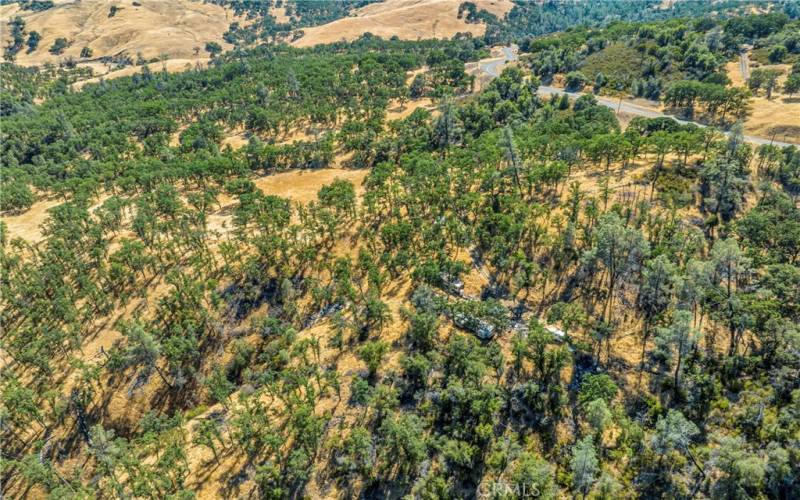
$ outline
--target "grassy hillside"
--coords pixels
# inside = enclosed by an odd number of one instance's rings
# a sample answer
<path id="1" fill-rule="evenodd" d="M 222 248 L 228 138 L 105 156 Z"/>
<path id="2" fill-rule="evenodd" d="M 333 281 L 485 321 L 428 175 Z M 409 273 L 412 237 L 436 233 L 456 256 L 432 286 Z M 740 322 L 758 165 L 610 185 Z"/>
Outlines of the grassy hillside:
<path id="1" fill-rule="evenodd" d="M 208 57 L 204 44 L 211 42 L 219 44 L 222 49 L 233 47 L 223 40 L 223 35 L 235 18 L 233 12 L 217 6 L 188 0 L 178 0 L 167 2 L 110 2 L 95 0 L 63 0 L 53 3 L 52 7 L 41 10 L 26 9 L 24 2 L 0 6 L 0 21 L 3 25 L 3 43 L 7 57 L 11 51 L 7 48 L 14 43 L 12 30 L 7 28 L 8 24 L 18 18 L 23 22 L 23 46 L 14 55 L 15 63 L 28 66 L 47 63 L 56 64 L 68 58 L 78 61 L 99 61 L 103 58 L 130 58 L 131 64 L 139 58 L 147 61 L 163 59 L 194 59 Z"/>
<path id="2" fill-rule="evenodd" d="M 14 498 L 288 498 L 473 498 L 485 496 L 563 498 L 794 498 L 800 494 L 800 302 L 800 153 L 796 147 L 752 146 L 736 127 L 729 134 L 663 119 L 634 119 L 623 128 L 614 112 L 587 95 L 575 100 L 538 97 L 538 67 L 511 66 L 475 95 L 463 64 L 486 55 L 481 39 L 406 41 L 361 37 L 355 42 L 301 49 L 282 44 L 218 55 L 215 65 L 176 74 L 150 70 L 70 91 L 54 88 L 43 103 L 25 97 L 35 87 L 22 74 L 1 94 L 0 189 L 0 324 L 0 419 L 2 495 Z M 540 40 L 525 47 L 544 63 L 573 63 L 596 31 L 568 32 L 575 47 Z M 636 31 L 642 44 L 659 34 Z"/>
<path id="3" fill-rule="evenodd" d="M 307 47 L 322 43 L 338 42 L 343 39 L 349 41 L 368 33 L 387 39 L 394 37 L 407 40 L 413 40 L 429 38 L 451 38 L 459 33 L 467 33 L 477 36 L 483 35 L 487 24 L 478 19 L 470 19 L 461 6 L 466 3 L 459 0 L 390 0 L 370 5 L 354 11 L 352 15 L 318 27 L 303 29 L 303 36 L 294 42 L 295 46 Z M 508 0 L 479 0 L 471 3 L 476 11 L 484 11 L 500 19 L 512 8 L 513 4 Z"/>

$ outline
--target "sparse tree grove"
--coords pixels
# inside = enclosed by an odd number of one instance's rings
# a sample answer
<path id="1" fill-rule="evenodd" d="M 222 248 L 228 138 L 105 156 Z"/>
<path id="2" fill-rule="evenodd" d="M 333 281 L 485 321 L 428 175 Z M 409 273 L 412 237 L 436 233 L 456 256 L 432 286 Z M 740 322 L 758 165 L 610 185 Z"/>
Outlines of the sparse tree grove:
<path id="1" fill-rule="evenodd" d="M 534 22 L 557 23 L 553 9 L 573 12 L 574 6 L 518 4 L 508 29 L 470 2 L 458 12 L 471 22 L 488 22 L 487 38 L 420 41 L 382 40 L 373 36 L 303 50 L 275 43 L 226 53 L 210 43 L 211 68 L 172 74 L 154 68 L 69 90 L 71 74 L 11 66 L 1 92 L 0 305 L 2 371 L 0 375 L 0 485 L 8 498 L 531 498 L 798 498 L 800 493 L 800 149 L 749 144 L 735 126 L 728 134 L 663 118 L 635 118 L 626 126 L 593 96 L 541 98 L 538 85 L 561 73 L 567 84 L 605 92 L 624 79 L 612 68 L 590 72 L 593 55 L 630 37 L 645 87 L 658 79 L 665 104 L 708 114 L 721 124 L 746 116 L 749 94 L 717 79 L 720 67 L 747 41 L 785 46 L 784 62 L 797 55 L 795 11 L 778 2 L 770 14 L 615 23 L 606 28 L 576 28 L 552 37 L 521 39 L 519 31 Z M 516 35 L 526 56 L 475 93 L 463 63 L 487 56 L 486 42 Z M 308 200 L 266 189 L 276 174 L 296 173 L 290 191 L 312 173 L 334 167 L 363 172 L 363 182 L 331 178 Z M 283 0 L 292 22 L 309 24 L 346 15 L 354 5 Z M 255 36 L 272 39 L 285 30 L 249 2 L 227 2 L 263 21 L 227 33 L 238 45 Z M 588 6 L 576 23 L 635 12 L 640 1 Z M 6 59 L 39 41 L 16 21 Z M 38 239 L 19 230 L 19 221 L 44 211 Z M 678 65 L 684 77 L 667 83 L 668 65 Z"/>

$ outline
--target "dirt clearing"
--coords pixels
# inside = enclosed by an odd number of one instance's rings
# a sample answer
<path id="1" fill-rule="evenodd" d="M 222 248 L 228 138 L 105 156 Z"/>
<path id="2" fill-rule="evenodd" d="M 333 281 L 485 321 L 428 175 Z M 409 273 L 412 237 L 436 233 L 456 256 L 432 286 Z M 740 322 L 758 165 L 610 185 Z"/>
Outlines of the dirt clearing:
<path id="1" fill-rule="evenodd" d="M 360 195 L 363 191 L 362 184 L 370 169 L 353 169 L 327 168 L 315 170 L 296 170 L 274 174 L 256 179 L 254 184 L 265 193 L 263 194 L 285 197 L 297 202 L 306 203 L 317 199 L 317 193 L 322 186 L 332 183 L 336 179 L 346 180 L 352 182 L 356 189 L 356 193 Z"/>

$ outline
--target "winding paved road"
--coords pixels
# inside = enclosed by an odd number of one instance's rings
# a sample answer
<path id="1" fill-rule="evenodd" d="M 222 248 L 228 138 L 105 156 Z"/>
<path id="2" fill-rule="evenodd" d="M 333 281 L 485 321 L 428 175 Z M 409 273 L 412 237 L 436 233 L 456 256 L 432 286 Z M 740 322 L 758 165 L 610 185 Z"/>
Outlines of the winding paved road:
<path id="1" fill-rule="evenodd" d="M 598 103 L 619 112 L 619 111 L 649 118 L 667 117 L 672 119 L 679 123 L 684 124 L 691 123 L 701 127 L 707 126 L 693 121 L 682 120 L 653 108 L 638 105 L 625 100 L 618 99 L 599 96 L 595 96 Z M 539 86 L 538 91 L 539 95 L 548 96 L 555 94 L 560 95 L 567 94 L 571 99 L 576 99 L 586 94 L 583 92 L 568 92 L 563 89 L 549 86 Z M 745 141 L 756 144 L 771 144 L 784 147 L 796 144 L 754 136 L 744 135 Z"/>
<path id="2" fill-rule="evenodd" d="M 599 103 L 618 112 L 622 111 L 627 113 L 649 118 L 668 117 L 679 123 L 684 124 L 692 123 L 701 127 L 707 126 L 697 122 L 679 119 L 674 116 L 664 113 L 657 109 L 658 103 L 653 100 L 653 108 L 636 104 L 624 99 L 595 96 Z M 502 57 L 481 60 L 477 63 L 480 71 L 492 78 L 498 77 L 507 63 L 518 60 L 517 47 L 511 46 L 507 47 L 501 47 Z M 560 95 L 566 95 L 575 100 L 585 94 L 584 92 L 569 92 L 560 88 L 549 86 L 539 86 L 538 93 L 543 96 Z M 793 145 L 797 146 L 800 141 L 796 144 L 761 137 L 744 135 L 745 141 L 756 144 L 771 144 L 783 147 Z M 746 61 L 742 60 L 742 68 L 743 76 L 747 70 Z"/>
<path id="3" fill-rule="evenodd" d="M 479 70 L 493 78 L 499 76 L 503 68 L 508 63 L 518 60 L 516 47 L 502 47 L 501 49 L 503 56 L 499 58 L 487 59 L 479 61 Z"/>

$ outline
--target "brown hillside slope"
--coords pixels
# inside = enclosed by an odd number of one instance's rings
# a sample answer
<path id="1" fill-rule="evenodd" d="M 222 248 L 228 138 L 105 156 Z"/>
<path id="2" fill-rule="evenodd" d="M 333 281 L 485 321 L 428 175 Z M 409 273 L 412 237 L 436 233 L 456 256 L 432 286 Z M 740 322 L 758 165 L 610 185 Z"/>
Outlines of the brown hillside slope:
<path id="1" fill-rule="evenodd" d="M 400 39 L 411 40 L 430 38 L 449 38 L 460 32 L 469 32 L 475 35 L 483 35 L 486 26 L 482 24 L 469 24 L 463 18 L 458 20 L 458 9 L 464 0 L 385 0 L 387 1 L 369 5 L 355 11 L 354 16 L 340 19 L 324 25 L 304 29 L 304 36 L 293 43 L 297 47 L 305 47 L 344 40 L 350 41 L 368 32 L 386 39 L 397 35 Z M 514 6 L 510 0 L 473 0 L 479 10 L 483 9 L 501 18 Z"/>
<path id="2" fill-rule="evenodd" d="M 3 24 L 3 46 L 7 43 L 9 35 L 7 27 L 8 21 L 18 15 L 25 21 L 25 32 L 37 31 L 42 37 L 37 50 L 27 54 L 27 46 L 17 54 L 16 63 L 23 65 L 36 65 L 48 62 L 56 63 L 70 56 L 78 60 L 83 47 L 90 47 L 94 59 L 104 56 L 113 56 L 125 53 L 135 60 L 139 52 L 146 61 L 156 58 L 177 59 L 200 59 L 208 56 L 204 49 L 206 42 L 217 42 L 226 50 L 232 47 L 223 41 L 222 35 L 236 18 L 233 13 L 219 6 L 190 0 L 137 0 L 137 6 L 130 0 L 58 0 L 53 8 L 39 12 L 20 10 L 18 3 L 0 6 L 0 20 Z M 51 54 L 49 50 L 56 38 L 65 38 L 72 44 L 59 55 Z M 118 7 L 116 13 L 110 18 L 111 7 Z"/>

